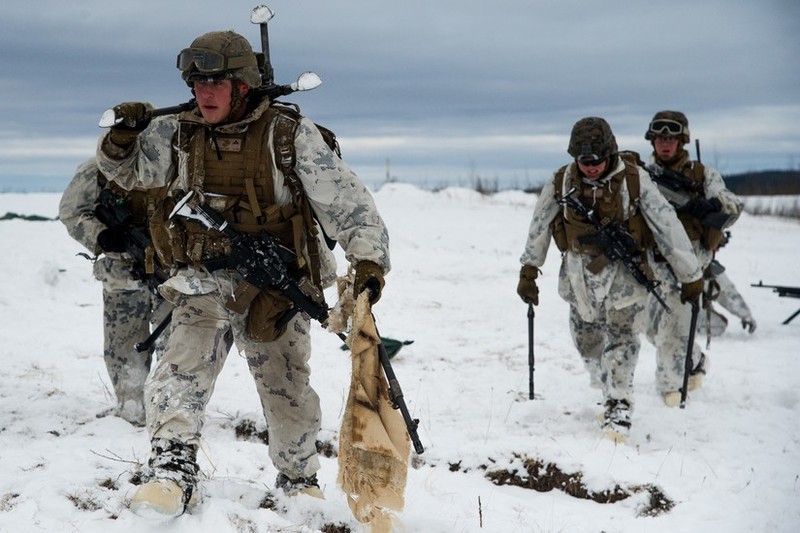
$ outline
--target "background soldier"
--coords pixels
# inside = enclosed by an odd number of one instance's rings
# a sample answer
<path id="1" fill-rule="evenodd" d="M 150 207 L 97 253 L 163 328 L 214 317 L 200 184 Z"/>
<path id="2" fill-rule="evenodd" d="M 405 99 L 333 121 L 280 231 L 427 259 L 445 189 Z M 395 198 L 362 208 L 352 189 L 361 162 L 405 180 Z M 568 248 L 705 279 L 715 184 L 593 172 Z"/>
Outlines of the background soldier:
<path id="1" fill-rule="evenodd" d="M 125 236 L 113 231 L 95 217 L 95 209 L 100 193 L 107 187 L 112 187 L 98 171 L 94 157 L 78 167 L 76 174 L 63 193 L 59 206 L 59 220 L 65 225 L 70 236 L 96 256 L 102 254 L 94 263 L 93 270 L 95 278 L 103 283 L 104 360 L 118 403 L 112 412 L 136 426 L 145 426 L 144 385 L 150 370 L 154 349 L 161 354 L 169 331 L 164 332 L 153 347 L 142 352 L 135 350 L 134 345 L 145 340 L 150 334 L 150 327 L 159 324 L 169 313 L 171 306 L 154 294 L 141 279 L 134 279 L 131 274 L 133 259 L 125 250 Z M 141 191 L 127 192 L 117 186 L 114 190 L 135 215 L 134 225 L 144 231 L 147 196 Z"/>
<path id="2" fill-rule="evenodd" d="M 373 304 L 380 297 L 384 274 L 389 270 L 388 233 L 369 192 L 347 165 L 329 148 L 315 124 L 289 107 L 278 105 L 254 91 L 262 82 L 256 57 L 245 37 L 231 31 L 204 33 L 178 55 L 177 64 L 198 105 L 190 112 L 148 120 L 148 105 L 128 102 L 114 109 L 124 120 L 100 140 L 97 158 L 102 171 L 129 188 L 169 186 L 169 197 L 162 207 L 166 219 L 174 203 L 191 191 L 193 200 L 217 210 L 238 232 L 253 235 L 267 230 L 297 256 L 289 270 L 321 292 L 327 276 L 323 269 L 317 223 L 344 248 L 346 259 L 355 267 L 355 293 L 369 290 Z M 183 219 L 174 219 L 151 229 L 159 256 L 177 270 L 160 290 L 175 306 L 171 340 L 147 384 L 147 422 L 153 451 L 141 486 L 131 500 L 134 513 L 182 514 L 198 487 L 197 449 L 204 421 L 204 411 L 232 341 L 244 352 L 258 391 L 269 429 L 269 455 L 278 472 L 276 484 L 291 496 L 300 492 L 322 497 L 315 474 L 319 468 L 316 446 L 321 417 L 319 397 L 310 385 L 310 355 L 309 318 L 302 313 L 292 314 L 291 303 L 277 291 L 261 291 L 253 298 L 234 267 L 209 271 L 205 262 L 231 256 L 231 242 L 224 234 Z M 289 120 L 292 130 L 280 129 Z"/>
<path id="3" fill-rule="evenodd" d="M 602 388 L 605 401 L 603 430 L 616 441 L 629 433 L 633 403 L 633 379 L 640 343 L 634 328 L 634 318 L 641 309 L 646 290 L 619 261 L 604 261 L 604 252 L 597 242 L 597 229 L 567 206 L 558 204 L 574 188 L 574 196 L 597 213 L 601 220 L 622 225 L 634 239 L 636 251 L 645 251 L 653 240 L 683 281 L 682 295 L 696 300 L 703 288 L 702 273 L 686 236 L 672 209 L 641 167 L 619 156 L 615 138 L 606 120 L 596 117 L 580 119 L 573 127 L 568 152 L 575 160 L 558 170 L 544 186 L 535 207 L 525 250 L 521 258 L 522 265 L 517 292 L 526 303 L 538 304 L 538 288 L 535 281 L 548 251 L 551 234 L 563 256 L 559 278 L 559 294 L 570 306 L 570 329 L 573 340 L 590 375 L 592 386 Z"/>
<path id="4" fill-rule="evenodd" d="M 691 141 L 688 120 L 682 112 L 665 110 L 654 114 L 644 138 L 650 141 L 653 147 L 649 169 L 664 168 L 677 172 L 690 179 L 696 188 L 684 191 L 691 199 L 675 210 L 690 239 L 701 266 L 704 270 L 708 268 L 724 236 L 724 231 L 740 214 L 742 206 L 734 194 L 727 189 L 719 172 L 697 161 L 692 161 L 683 146 Z M 656 387 L 667 405 L 676 407 L 680 402 L 685 362 L 691 322 L 691 307 L 679 305 L 679 281 L 662 256 L 656 256 L 655 275 L 664 288 L 665 299 L 672 312 L 667 314 L 651 296 L 648 300 L 645 313 L 646 336 L 657 348 Z M 687 389 L 691 391 L 701 386 L 703 377 L 708 370 L 708 356 L 702 353 L 699 344 L 695 343 L 692 351 L 693 363 Z M 730 215 L 729 219 L 723 227 L 711 227 L 703 222 L 711 215 L 720 213 Z"/>

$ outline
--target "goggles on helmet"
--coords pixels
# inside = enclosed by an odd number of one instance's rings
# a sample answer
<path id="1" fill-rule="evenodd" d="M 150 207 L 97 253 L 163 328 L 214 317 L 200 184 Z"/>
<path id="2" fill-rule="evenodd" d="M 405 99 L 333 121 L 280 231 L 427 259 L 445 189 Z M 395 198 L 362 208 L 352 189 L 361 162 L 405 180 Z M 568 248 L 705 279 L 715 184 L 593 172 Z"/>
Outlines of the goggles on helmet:
<path id="1" fill-rule="evenodd" d="M 178 54 L 176 62 L 177 68 L 184 72 L 188 71 L 194 63 L 195 68 L 202 73 L 214 73 L 250 66 L 257 66 L 257 62 L 254 56 L 249 56 L 227 57 L 220 53 L 215 51 L 195 48 L 188 48 L 183 50 Z"/>
<path id="2" fill-rule="evenodd" d="M 649 131 L 655 135 L 671 135 L 676 136 L 684 133 L 684 126 L 680 122 L 669 119 L 657 119 L 650 123 Z"/>

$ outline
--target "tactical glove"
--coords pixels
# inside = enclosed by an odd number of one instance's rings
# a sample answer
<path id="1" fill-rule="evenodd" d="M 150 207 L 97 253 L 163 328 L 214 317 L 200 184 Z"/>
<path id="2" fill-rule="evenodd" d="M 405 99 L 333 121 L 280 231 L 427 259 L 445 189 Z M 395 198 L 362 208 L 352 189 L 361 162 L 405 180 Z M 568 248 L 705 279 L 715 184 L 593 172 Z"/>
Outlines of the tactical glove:
<path id="1" fill-rule="evenodd" d="M 694 302 L 698 302 L 700 297 L 704 290 L 705 281 L 701 278 L 691 282 L 681 284 L 681 295 L 680 297 L 681 303 Z"/>
<path id="2" fill-rule="evenodd" d="M 365 290 L 369 290 L 369 302 L 374 305 L 380 299 L 382 289 L 384 285 L 384 279 L 382 269 L 375 263 L 371 261 L 361 261 L 355 266 L 354 295 L 357 298 L 359 294 Z"/>
<path id="3" fill-rule="evenodd" d="M 104 229 L 97 235 L 97 245 L 105 252 L 124 252 L 126 249 L 126 244 L 127 240 L 124 233 L 110 229 Z"/>
<path id="4" fill-rule="evenodd" d="M 535 280 L 538 275 L 538 270 L 536 267 L 529 265 L 523 265 L 520 271 L 520 277 L 517 289 L 517 293 L 525 303 L 536 305 L 539 305 L 539 290 Z"/>
<path id="5" fill-rule="evenodd" d="M 751 334 L 756 330 L 757 324 L 755 320 L 751 317 L 747 317 L 741 320 L 742 328 Z"/>
<path id="6" fill-rule="evenodd" d="M 719 212 L 721 209 L 721 203 L 719 199 L 715 198 L 708 199 L 700 197 L 694 198 L 685 204 L 684 208 L 695 218 L 702 221 L 708 214 Z"/>
<path id="7" fill-rule="evenodd" d="M 152 105 L 148 103 L 134 102 L 125 102 L 114 107 L 115 117 L 120 121 L 110 128 L 110 140 L 115 144 L 122 147 L 127 146 L 134 142 L 136 138 L 147 126 L 151 120 Z"/>

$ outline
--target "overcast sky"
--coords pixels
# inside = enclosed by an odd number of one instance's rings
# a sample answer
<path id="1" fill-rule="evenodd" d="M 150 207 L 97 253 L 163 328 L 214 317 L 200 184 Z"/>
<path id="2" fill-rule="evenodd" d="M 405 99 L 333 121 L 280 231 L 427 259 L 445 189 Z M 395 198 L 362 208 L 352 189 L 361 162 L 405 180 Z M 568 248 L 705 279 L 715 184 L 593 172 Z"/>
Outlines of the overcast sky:
<path id="1" fill-rule="evenodd" d="M 275 0 L 266 3 L 277 13 L 269 25 L 271 57 L 277 83 L 288 83 L 304 70 L 313 70 L 324 79 L 320 88 L 290 97 L 306 115 L 338 133 L 345 159 L 367 182 L 380 183 L 389 169 L 394 178 L 436 186 L 446 183 L 469 184 L 475 177 L 522 185 L 538 183 L 570 159 L 566 151 L 571 125 L 584 116 L 597 115 L 608 119 L 622 149 L 651 152 L 642 136 L 652 115 L 660 109 L 678 109 L 688 114 L 692 136 L 701 139 L 702 160 L 726 174 L 752 170 L 800 168 L 800 3 L 795 0 L 673 0 L 666 2 L 595 0 L 401 0 Z M 10 180 L 65 185 L 79 163 L 94 153 L 101 113 L 121 101 L 150 101 L 158 108 L 186 101 L 191 96 L 175 67 L 175 56 L 197 36 L 211 30 L 234 29 L 260 50 L 259 27 L 248 22 L 254 1 L 50 0 L 6 3 L 0 23 L 0 191 Z"/>

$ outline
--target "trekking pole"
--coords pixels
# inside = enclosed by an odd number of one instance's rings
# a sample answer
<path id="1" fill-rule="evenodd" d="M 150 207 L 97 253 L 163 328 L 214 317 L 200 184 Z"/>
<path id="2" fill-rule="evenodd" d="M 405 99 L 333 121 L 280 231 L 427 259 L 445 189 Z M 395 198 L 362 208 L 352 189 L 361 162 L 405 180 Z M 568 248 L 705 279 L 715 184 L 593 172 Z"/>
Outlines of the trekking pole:
<path id="1" fill-rule="evenodd" d="M 685 360 L 683 382 L 681 390 L 680 408 L 684 410 L 686 401 L 688 389 L 688 380 L 693 367 L 692 355 L 699 310 L 699 306 L 697 301 L 689 301 L 692 308 L 689 336 Z"/>
<path id="2" fill-rule="evenodd" d="M 534 313 L 533 304 L 529 302 L 527 315 L 528 319 L 528 348 L 529 384 L 529 399 L 534 399 L 534 370 L 535 364 L 534 345 L 533 341 L 534 335 Z"/>

